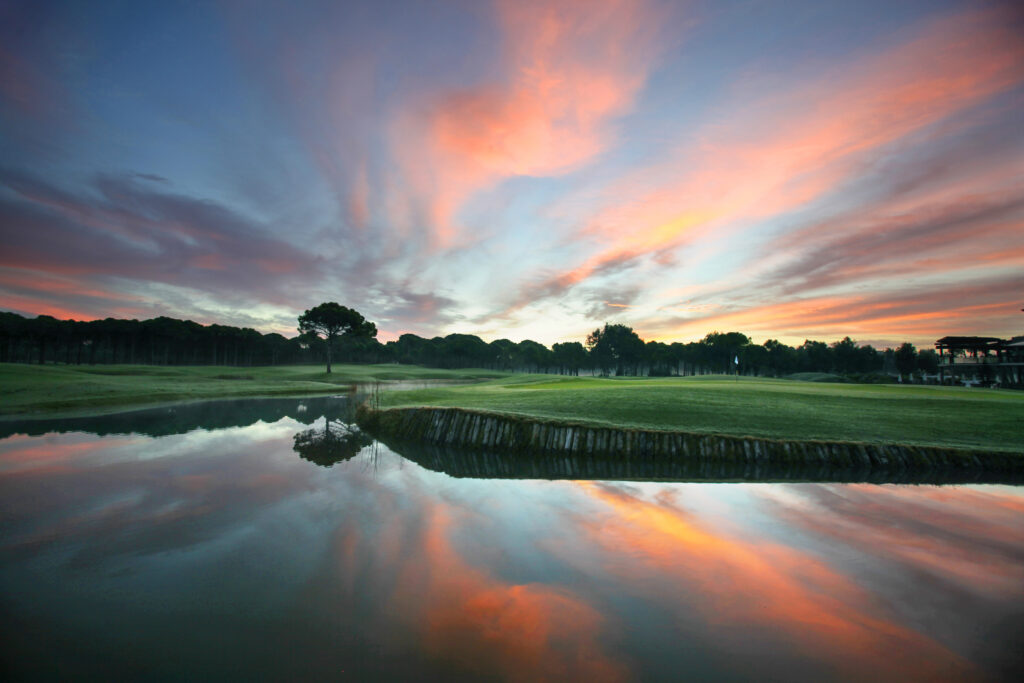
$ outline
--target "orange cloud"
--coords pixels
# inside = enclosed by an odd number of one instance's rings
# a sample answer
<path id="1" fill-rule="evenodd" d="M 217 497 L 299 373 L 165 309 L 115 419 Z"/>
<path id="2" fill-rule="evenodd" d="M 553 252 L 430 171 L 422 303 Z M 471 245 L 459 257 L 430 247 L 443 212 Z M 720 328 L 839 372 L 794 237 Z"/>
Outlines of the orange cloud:
<path id="1" fill-rule="evenodd" d="M 819 334 L 842 336 L 849 334 L 879 339 L 910 333 L 913 341 L 928 341 L 960 331 L 969 334 L 987 329 L 993 334 L 1007 334 L 1007 315 L 1017 311 L 1020 282 L 1014 275 L 1024 263 L 1024 195 L 1007 184 L 1015 175 L 1014 162 L 993 164 L 987 173 L 972 177 L 970 183 L 957 183 L 908 198 L 900 196 L 784 234 L 764 247 L 756 258 L 744 265 L 749 284 L 721 293 L 699 288 L 684 294 L 706 302 L 725 299 L 739 304 L 681 307 L 682 312 L 703 314 L 683 320 L 651 322 L 660 338 L 681 333 L 704 334 L 707 325 L 765 333 L 772 336 Z M 870 283 L 871 293 L 865 294 L 863 284 Z"/>
<path id="2" fill-rule="evenodd" d="M 668 322 L 665 329 L 654 335 L 655 339 L 675 339 L 686 335 L 701 336 L 710 329 L 744 330 L 750 333 L 762 332 L 790 343 L 798 343 L 808 336 L 836 337 L 850 335 L 856 338 L 933 340 L 945 334 L 970 333 L 1004 324 L 1007 312 L 1019 309 L 1019 294 L 1024 283 L 1021 278 L 1012 276 L 969 284 L 917 289 L 907 293 L 857 294 L 809 297 L 783 302 L 751 305 L 735 311 L 725 310 Z"/>
<path id="3" fill-rule="evenodd" d="M 129 305 L 141 301 L 138 297 L 114 291 L 90 287 L 86 282 L 73 278 L 78 272 L 66 272 L 67 278 L 61 272 L 43 274 L 39 271 L 27 268 L 0 268 L 0 291 L 0 305 L 2 309 L 31 312 L 35 315 L 49 315 L 57 318 L 87 321 L 109 316 L 132 317 L 139 314 L 143 309 Z M 77 306 L 68 302 L 68 298 L 95 299 L 90 305 L 84 303 Z M 92 305 L 102 309 L 102 315 L 96 315 L 92 310 Z M 115 303 L 123 304 L 111 306 Z"/>
<path id="4" fill-rule="evenodd" d="M 223 257 L 218 254 L 212 253 L 205 253 L 196 255 L 190 259 L 190 265 L 197 268 L 208 270 L 225 270 L 225 263 Z"/>
<path id="5" fill-rule="evenodd" d="M 59 295 L 72 295 L 117 301 L 138 301 L 138 298 L 118 292 L 91 288 L 81 282 L 61 277 L 55 273 L 49 273 L 43 274 L 38 271 L 23 269 L 16 269 L 0 268 L 0 287 L 25 289 L 40 293 Z"/>
<path id="6" fill-rule="evenodd" d="M 40 438 L 20 435 L 14 435 L 3 439 L 4 448 L 0 453 L 0 467 L 8 476 L 13 471 L 31 471 L 34 477 L 42 471 L 51 473 L 70 470 L 73 463 L 93 454 L 105 452 L 109 449 L 139 443 L 140 439 L 118 438 L 91 438 L 81 441 L 69 441 L 40 444 Z"/>
<path id="7" fill-rule="evenodd" d="M 565 680 L 570 677 L 591 681 L 613 681 L 627 679 L 628 670 L 603 652 L 599 639 L 605 620 L 594 608 L 568 592 L 538 584 L 517 585 L 505 583 L 466 563 L 452 547 L 449 538 L 453 524 L 450 511 L 434 506 L 426 516 L 421 560 L 408 562 L 392 599 L 394 612 L 407 615 L 423 629 L 422 644 L 430 657 L 453 665 L 469 674 L 492 676 L 498 671 L 504 679 L 516 681 Z"/>
<path id="8" fill-rule="evenodd" d="M 898 561 L 935 576 L 999 600 L 1019 599 L 1024 581 L 1024 569 L 1016 559 L 1018 549 L 1024 541 L 1024 529 L 1019 522 L 1024 503 L 1020 496 L 1001 492 L 939 487 L 914 487 L 850 485 L 837 492 L 830 489 L 813 489 L 805 501 L 817 508 L 812 514 L 805 509 L 796 514 L 787 506 L 780 511 L 788 523 L 830 537 L 837 537 L 864 553 Z"/>
<path id="9" fill-rule="evenodd" d="M 441 244 L 448 245 L 455 236 L 454 214 L 472 194 L 505 178 L 520 175 L 544 176 L 564 173 L 592 160 L 611 143 L 610 121 L 628 111 L 644 83 L 652 56 L 652 35 L 657 26 L 657 17 L 645 0 L 615 0 L 598 4 L 569 0 L 553 2 L 507 0 L 498 4 L 497 16 L 504 40 L 502 75 L 493 82 L 438 94 L 419 106 L 416 117 L 403 119 L 397 128 L 403 169 L 421 200 L 429 200 L 429 213 Z"/>
<path id="10" fill-rule="evenodd" d="M 354 226 L 361 229 L 367 226 L 370 216 L 370 185 L 367 168 L 365 162 L 358 167 L 351 185 L 348 203 L 349 216 Z"/>
<path id="11" fill-rule="evenodd" d="M 1000 13 L 974 12 L 943 18 L 922 29 L 913 40 L 809 86 L 748 107 L 751 115 L 706 132 L 696 157 L 695 172 L 677 185 L 660 190 L 641 203 L 643 214 L 655 209 L 654 220 L 644 221 L 640 239 L 662 232 L 662 244 L 677 238 L 691 227 L 714 222 L 684 220 L 680 229 L 667 229 L 673 222 L 696 213 L 731 220 L 776 215 L 808 203 L 837 188 L 858 170 L 853 164 L 861 157 L 1024 81 L 1024 47 L 1013 30 L 1003 25 Z"/>
<path id="12" fill-rule="evenodd" d="M 554 296 L 600 272 L 595 264 L 635 260 L 713 235 L 717 239 L 759 220 L 798 209 L 833 192 L 858 175 L 863 162 L 889 146 L 1024 82 L 1024 45 L 1000 12 L 973 10 L 929 23 L 908 41 L 805 86 L 756 102 L 738 102 L 733 108 L 746 112 L 704 129 L 670 163 L 626 177 L 602 193 L 617 202 L 594 215 L 580 236 L 598 242 L 602 250 L 574 269 L 525 290 L 512 309 L 534 302 L 537 294 Z"/>
<path id="13" fill-rule="evenodd" d="M 664 582 L 690 587 L 678 608 L 700 610 L 712 630 L 718 625 L 732 625 L 712 637 L 736 637 L 733 625 L 753 627 L 762 643 L 778 637 L 780 643 L 802 650 L 805 657 L 828 660 L 833 677 L 857 672 L 858 678 L 884 674 L 885 679 L 906 676 L 922 679 L 968 676 L 972 672 L 969 664 L 937 643 L 886 618 L 885 611 L 870 594 L 814 556 L 767 540 L 747 541 L 710 528 L 666 500 L 650 502 L 602 485 L 578 484 L 612 513 L 586 522 L 581 530 L 596 543 L 630 562 L 617 561 L 607 566 L 609 571 L 623 575 L 633 590 L 654 592 L 649 598 L 672 605 L 673 597 L 663 592 Z"/>
<path id="14" fill-rule="evenodd" d="M 550 175 L 568 170 L 593 157 L 606 146 L 608 119 L 627 111 L 647 76 L 643 46 L 636 44 L 648 29 L 645 3 L 623 0 L 599 4 L 580 2 L 523 2 L 513 0 L 499 3 L 499 18 L 507 39 L 507 67 L 511 73 L 511 83 L 499 88 L 482 88 L 449 94 L 439 101 L 433 122 L 435 140 L 444 151 L 501 175 Z"/>
<path id="15" fill-rule="evenodd" d="M 1011 265 L 1019 260 L 1019 251 L 1024 245 L 1024 194 L 1011 182 L 1018 174 L 1019 160 L 989 161 L 984 172 L 971 172 L 967 180 L 945 184 L 934 190 L 905 197 L 898 194 L 893 198 L 783 234 L 764 248 L 762 256 L 750 265 L 751 270 L 776 269 L 770 277 L 789 281 L 803 292 L 827 285 L 870 277 L 877 284 L 880 278 L 888 275 L 905 276 L 910 273 L 960 270 L 971 267 L 978 260 Z M 790 264 L 778 268 L 779 259 L 790 259 Z"/>
<path id="16" fill-rule="evenodd" d="M 31 312 L 30 317 L 37 315 L 47 315 L 60 319 L 71 319 L 81 321 L 89 321 L 98 319 L 101 317 L 82 308 L 67 306 L 42 298 L 31 296 L 5 295 L 0 293 L 0 309 L 15 311 Z M 139 315 L 142 309 L 118 307 L 114 308 L 104 307 L 103 317 L 114 317 L 129 318 Z"/>

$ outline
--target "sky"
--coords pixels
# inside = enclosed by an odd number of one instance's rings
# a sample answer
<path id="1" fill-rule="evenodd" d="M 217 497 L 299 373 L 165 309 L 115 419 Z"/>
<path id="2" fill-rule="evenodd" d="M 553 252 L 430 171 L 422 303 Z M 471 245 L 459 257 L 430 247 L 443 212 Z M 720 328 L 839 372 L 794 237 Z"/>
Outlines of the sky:
<path id="1" fill-rule="evenodd" d="M 294 334 L 299 313 L 324 301 L 338 301 L 376 322 L 383 342 L 408 332 L 426 336 L 468 333 L 490 340 L 578 341 L 605 322 L 627 324 L 648 340 L 692 342 L 715 330 L 745 332 L 754 342 L 853 339 L 883 347 L 907 340 L 928 347 L 942 335 L 1024 335 L 1024 10 L 1010 2 L 548 0 L 321 2 L 0 2 L 0 310 L 78 319 L 173 317 Z"/>

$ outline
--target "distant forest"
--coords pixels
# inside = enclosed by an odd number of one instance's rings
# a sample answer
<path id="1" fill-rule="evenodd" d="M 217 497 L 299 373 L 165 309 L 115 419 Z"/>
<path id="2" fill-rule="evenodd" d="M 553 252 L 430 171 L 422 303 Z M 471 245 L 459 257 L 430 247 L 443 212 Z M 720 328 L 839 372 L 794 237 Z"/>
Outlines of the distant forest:
<path id="1" fill-rule="evenodd" d="M 771 339 L 757 346 L 742 332 L 710 332 L 699 342 L 681 343 L 644 342 L 629 326 L 606 324 L 582 342 L 556 343 L 550 348 L 529 339 L 517 343 L 503 338 L 487 343 L 475 335 L 457 334 L 427 339 L 410 333 L 382 345 L 375 337 L 344 335 L 332 341 L 332 357 L 339 363 L 398 363 L 440 368 L 471 368 L 570 375 L 597 374 L 640 376 L 696 375 L 721 373 L 779 377 L 797 373 L 830 373 L 867 381 L 886 381 L 893 376 L 937 372 L 938 358 L 933 350 L 919 350 L 909 343 L 883 350 L 859 345 L 848 337 L 832 344 L 809 340 L 795 348 Z M 160 317 L 141 321 L 110 318 L 92 321 L 61 320 L 45 315 L 29 318 L 10 312 L 0 312 L 0 362 L 87 364 L 214 365 L 240 366 L 324 363 L 326 342 L 306 334 L 289 339 L 277 333 L 263 334 L 251 329 Z"/>

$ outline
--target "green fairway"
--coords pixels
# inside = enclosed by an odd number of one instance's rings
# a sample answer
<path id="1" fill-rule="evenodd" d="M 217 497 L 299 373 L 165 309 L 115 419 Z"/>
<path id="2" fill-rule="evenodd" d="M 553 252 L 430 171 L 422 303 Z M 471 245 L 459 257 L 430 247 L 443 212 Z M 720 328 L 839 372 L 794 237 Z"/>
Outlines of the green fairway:
<path id="1" fill-rule="evenodd" d="M 619 379 L 583 378 L 556 378 L 540 375 L 520 375 L 472 385 L 387 393 L 382 396 L 382 407 L 419 406 L 456 407 L 577 423 L 800 440 L 805 439 L 885 443 L 898 443 L 1024 452 L 1024 394 L 1017 392 L 923 386 L 829 384 L 783 380 L 715 377 Z"/>
<path id="2" fill-rule="evenodd" d="M 839 384 L 748 378 L 740 379 L 718 377 L 614 379 L 510 374 L 481 370 L 449 371 L 402 365 L 337 365 L 329 376 L 318 366 L 259 367 L 75 366 L 0 364 L 0 415 L 6 417 L 83 415 L 177 401 L 235 397 L 328 394 L 346 391 L 354 382 L 491 379 L 470 385 L 434 387 L 383 393 L 382 407 L 419 406 L 455 407 L 577 423 L 788 439 L 814 439 L 992 449 L 1024 453 L 1024 394 L 1018 392 L 921 386 Z"/>
<path id="3" fill-rule="evenodd" d="M 97 413 L 167 402 L 234 397 L 326 394 L 344 392 L 354 383 L 411 380 L 458 380 L 500 377 L 508 374 L 482 370 L 442 370 L 400 365 L 335 365 L 329 376 L 322 366 L 295 366 L 249 367 L 108 365 L 87 366 L 0 364 L 0 415 L 7 417 L 28 416 L 64 416 Z"/>

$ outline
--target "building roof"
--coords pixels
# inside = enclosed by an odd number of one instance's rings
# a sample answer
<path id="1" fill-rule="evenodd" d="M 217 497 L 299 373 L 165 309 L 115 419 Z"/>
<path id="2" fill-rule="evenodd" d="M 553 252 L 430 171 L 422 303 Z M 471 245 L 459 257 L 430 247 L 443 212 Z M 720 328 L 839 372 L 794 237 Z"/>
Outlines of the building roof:
<path id="1" fill-rule="evenodd" d="M 970 348 L 974 347 L 983 348 L 993 347 L 1003 341 L 999 338 L 991 337 L 963 336 L 948 336 L 940 339 L 936 342 L 936 346 L 953 347 L 963 347 Z"/>

